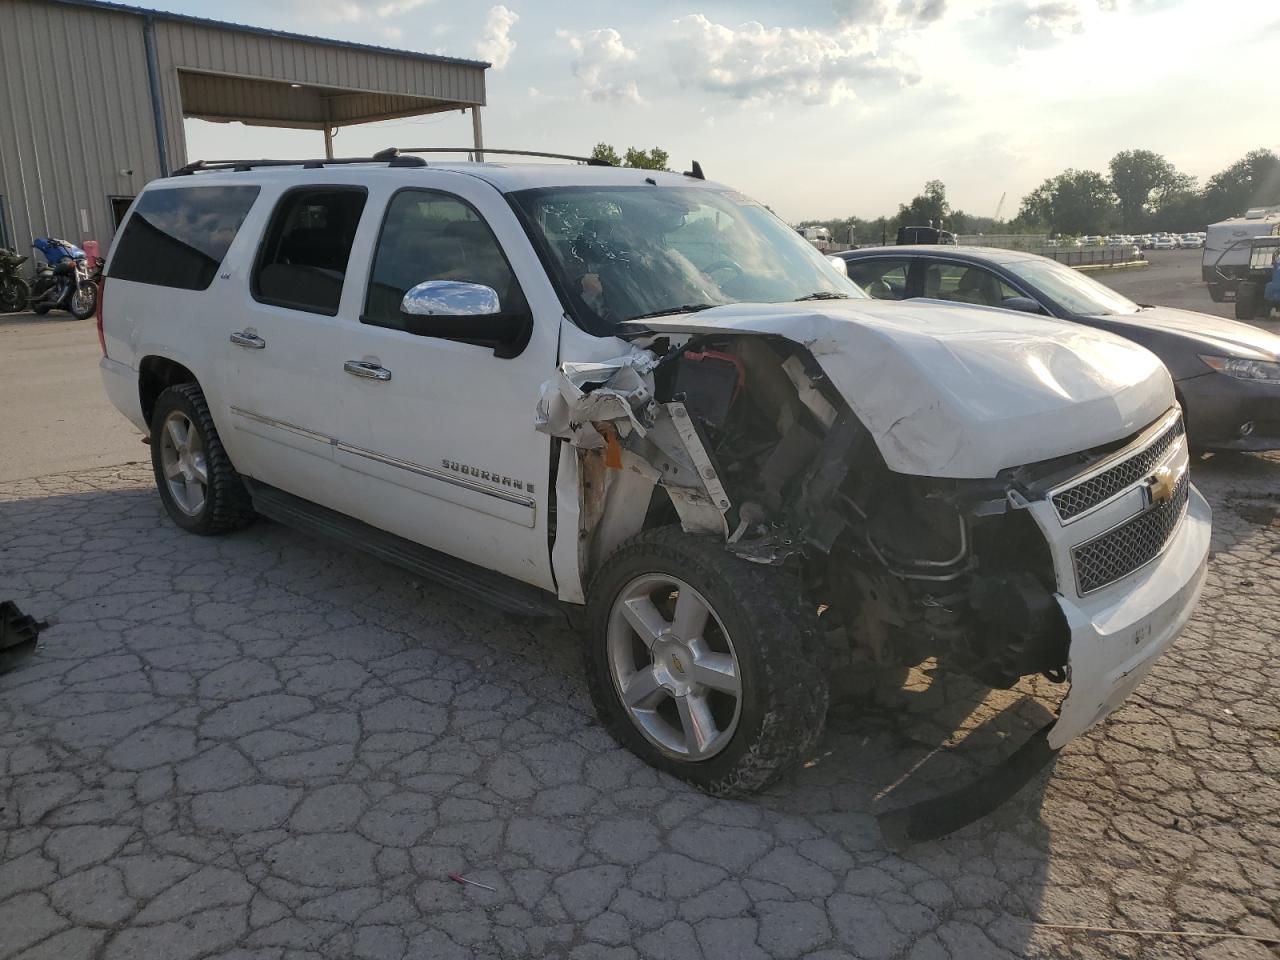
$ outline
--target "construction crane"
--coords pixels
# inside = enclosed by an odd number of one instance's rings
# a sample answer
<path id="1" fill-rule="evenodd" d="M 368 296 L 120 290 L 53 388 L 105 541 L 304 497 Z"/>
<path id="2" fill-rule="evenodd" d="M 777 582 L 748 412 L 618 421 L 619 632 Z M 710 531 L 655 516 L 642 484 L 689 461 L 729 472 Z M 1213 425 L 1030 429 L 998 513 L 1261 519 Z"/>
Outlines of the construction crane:
<path id="1" fill-rule="evenodd" d="M 1007 195 L 1007 191 L 1002 193 L 1002 195 L 998 203 L 993 217 L 993 221 L 999 223 Z"/>

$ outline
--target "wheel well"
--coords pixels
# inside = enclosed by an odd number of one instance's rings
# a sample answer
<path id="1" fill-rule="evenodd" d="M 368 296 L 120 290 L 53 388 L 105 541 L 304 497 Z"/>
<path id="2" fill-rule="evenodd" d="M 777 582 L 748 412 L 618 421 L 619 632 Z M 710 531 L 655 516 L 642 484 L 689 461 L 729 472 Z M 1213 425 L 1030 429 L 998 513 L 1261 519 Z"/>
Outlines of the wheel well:
<path id="1" fill-rule="evenodd" d="M 142 414 L 146 422 L 150 423 L 156 400 L 163 391 L 169 387 L 185 383 L 199 383 L 193 373 L 182 365 L 165 357 L 153 356 L 144 357 L 139 368 L 139 390 Z"/>

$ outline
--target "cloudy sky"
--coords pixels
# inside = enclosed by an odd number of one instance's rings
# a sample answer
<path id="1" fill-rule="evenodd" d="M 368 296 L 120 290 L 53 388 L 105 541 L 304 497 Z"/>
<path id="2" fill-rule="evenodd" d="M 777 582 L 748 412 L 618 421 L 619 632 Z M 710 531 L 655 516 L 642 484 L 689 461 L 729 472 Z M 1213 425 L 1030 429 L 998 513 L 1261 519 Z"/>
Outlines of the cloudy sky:
<path id="1" fill-rule="evenodd" d="M 890 213 L 931 178 L 943 179 L 955 206 L 989 216 L 1007 191 L 1006 214 L 1041 180 L 1069 166 L 1103 169 L 1112 153 L 1132 146 L 1154 149 L 1202 180 L 1257 146 L 1280 149 L 1280 126 L 1274 122 L 1274 98 L 1256 80 L 1273 69 L 1280 44 L 1280 1 L 1267 0 L 650 0 L 646 3 L 572 0 L 505 0 L 502 4 L 438 0 L 222 0 L 216 16 L 234 22 L 491 61 L 484 134 L 489 145 L 586 153 L 595 142 L 664 147 L 678 170 L 696 157 L 711 177 L 731 184 L 769 204 L 788 219 Z M 469 118 L 450 115 L 343 129 L 334 149 L 348 155 L 389 145 L 450 145 L 470 142 Z M 314 156 L 321 151 L 319 134 L 233 126 L 241 155 Z M 190 157 L 227 155 L 227 126 L 188 120 Z M 187 0 L 152 1 L 149 6 L 208 16 L 208 5 Z"/>

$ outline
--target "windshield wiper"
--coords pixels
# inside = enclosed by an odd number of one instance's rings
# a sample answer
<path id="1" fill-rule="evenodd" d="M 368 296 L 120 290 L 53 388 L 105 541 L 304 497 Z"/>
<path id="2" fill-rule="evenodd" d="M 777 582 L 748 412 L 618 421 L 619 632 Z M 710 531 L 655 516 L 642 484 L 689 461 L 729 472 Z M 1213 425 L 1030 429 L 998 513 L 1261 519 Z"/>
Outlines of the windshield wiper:
<path id="1" fill-rule="evenodd" d="M 826 300 L 849 299 L 849 295 L 835 292 L 817 292 L 796 298 L 793 302 L 797 302 L 821 300 Z"/>
<path id="2" fill-rule="evenodd" d="M 684 313 L 692 313 L 714 308 L 726 304 L 701 303 L 668 308 L 628 318 L 627 322 Z"/>

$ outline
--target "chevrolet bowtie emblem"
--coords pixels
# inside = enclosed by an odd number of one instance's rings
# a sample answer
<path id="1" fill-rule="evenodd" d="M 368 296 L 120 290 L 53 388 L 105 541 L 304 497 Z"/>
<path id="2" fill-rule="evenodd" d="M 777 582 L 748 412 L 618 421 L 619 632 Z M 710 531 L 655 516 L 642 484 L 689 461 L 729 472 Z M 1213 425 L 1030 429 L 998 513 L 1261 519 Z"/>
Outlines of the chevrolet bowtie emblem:
<path id="1" fill-rule="evenodd" d="M 1149 489 L 1153 503 L 1165 503 L 1173 499 L 1178 477 L 1170 466 L 1163 466 L 1156 471 L 1149 481 Z"/>

